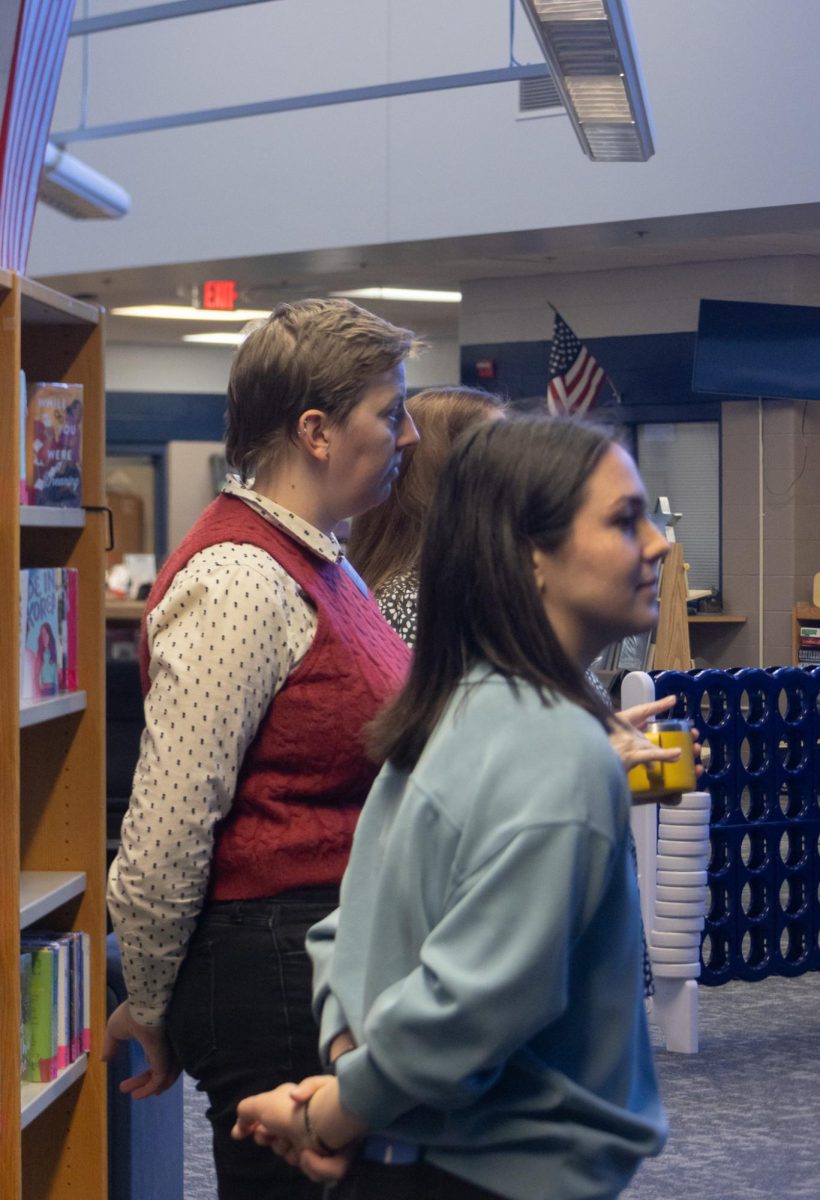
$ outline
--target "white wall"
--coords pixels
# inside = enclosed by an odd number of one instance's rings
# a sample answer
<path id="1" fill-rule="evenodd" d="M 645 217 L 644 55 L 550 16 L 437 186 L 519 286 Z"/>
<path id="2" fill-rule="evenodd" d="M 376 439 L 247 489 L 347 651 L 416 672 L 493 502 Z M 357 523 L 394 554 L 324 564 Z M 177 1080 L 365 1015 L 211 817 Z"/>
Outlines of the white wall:
<path id="1" fill-rule="evenodd" d="M 775 257 L 605 271 L 478 281 L 464 284 L 460 326 L 460 342 L 465 345 L 487 342 L 532 341 L 552 338 L 552 302 L 581 338 L 692 331 L 697 328 L 699 303 L 702 298 L 800 304 L 820 304 L 820 261 L 813 259 Z"/>
<path id="2" fill-rule="evenodd" d="M 136 391 L 170 393 L 225 393 L 231 364 L 232 348 L 184 345 L 145 346 L 110 342 L 106 347 L 105 362 L 105 378 L 107 391 Z M 429 342 L 426 350 L 407 363 L 407 385 L 412 389 L 458 383 L 460 378 L 459 344 L 457 340 L 437 338 Z"/>
<path id="3" fill-rule="evenodd" d="M 657 154 L 648 164 L 591 164 L 581 153 L 567 120 L 516 121 L 517 85 L 508 84 L 303 111 L 73 145 L 71 150 L 131 190 L 134 209 L 122 222 L 69 222 L 40 206 L 28 272 L 36 275 L 503 231 L 566 227 L 602 222 L 817 202 L 820 191 L 820 157 L 812 152 L 816 134 L 816 53 L 820 40 L 820 6 L 807 0 L 632 0 L 631 11 L 655 123 Z M 508 62 L 508 0 L 413 0 L 279 0 L 90 38 L 90 124 L 442 73 L 503 66 Z M 81 45 L 72 40 L 54 128 L 69 129 L 79 124 Z M 521 33 L 515 47 L 521 61 L 536 60 L 530 40 Z M 112 6 L 91 2 L 91 14 Z"/>
<path id="4" fill-rule="evenodd" d="M 167 513 L 167 546 L 172 549 L 179 543 L 214 496 L 209 458 L 213 454 L 224 454 L 224 445 L 220 442 L 199 442 L 173 441 L 168 443 L 166 464 L 168 488 Z"/>
<path id="5" fill-rule="evenodd" d="M 231 361 L 231 348 L 200 346 L 149 346 L 119 343 L 108 343 L 105 352 L 105 382 L 107 391 L 134 391 L 180 393 L 225 393 Z"/>

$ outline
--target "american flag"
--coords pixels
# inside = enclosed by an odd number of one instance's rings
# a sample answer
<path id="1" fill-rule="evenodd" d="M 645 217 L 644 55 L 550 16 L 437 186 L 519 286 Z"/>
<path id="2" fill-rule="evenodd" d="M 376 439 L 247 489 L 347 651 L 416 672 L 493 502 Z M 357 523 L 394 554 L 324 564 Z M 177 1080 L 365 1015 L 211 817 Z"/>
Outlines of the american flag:
<path id="1" fill-rule="evenodd" d="M 571 413 L 581 416 L 593 407 L 604 384 L 610 382 L 596 360 L 579 340 L 556 310 L 548 367 L 549 377 L 547 392 L 547 406 L 551 415 L 555 416 Z"/>

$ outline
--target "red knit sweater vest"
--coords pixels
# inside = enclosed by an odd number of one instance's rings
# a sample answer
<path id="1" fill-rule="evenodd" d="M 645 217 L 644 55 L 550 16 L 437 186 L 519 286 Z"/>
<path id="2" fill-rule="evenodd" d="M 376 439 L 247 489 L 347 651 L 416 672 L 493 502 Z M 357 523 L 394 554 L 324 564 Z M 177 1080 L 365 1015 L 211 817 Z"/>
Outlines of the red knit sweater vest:
<path id="1" fill-rule="evenodd" d="M 378 768 L 365 754 L 361 730 L 402 685 L 409 662 L 409 650 L 383 619 L 372 597 L 364 595 L 342 567 L 321 558 L 260 516 L 240 499 L 222 495 L 209 506 L 161 570 L 146 605 L 146 616 L 160 602 L 176 573 L 198 552 L 220 542 L 250 543 L 268 552 L 301 587 L 317 611 L 317 630 L 309 650 L 271 702 L 241 766 L 232 810 L 217 827 L 210 885 L 211 898 L 219 900 L 267 897 L 295 887 L 338 885 L 345 870 L 357 817 Z M 142 651 L 143 688 L 148 688 L 148 652 L 146 630 L 143 624 Z"/>

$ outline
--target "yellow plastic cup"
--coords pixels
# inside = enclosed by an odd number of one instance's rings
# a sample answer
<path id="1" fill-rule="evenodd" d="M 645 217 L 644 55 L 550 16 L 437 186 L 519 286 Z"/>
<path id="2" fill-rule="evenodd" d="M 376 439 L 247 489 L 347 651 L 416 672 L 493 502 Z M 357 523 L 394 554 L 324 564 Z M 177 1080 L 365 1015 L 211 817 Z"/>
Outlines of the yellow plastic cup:
<path id="1" fill-rule="evenodd" d="M 644 731 L 646 737 L 661 748 L 680 748 L 681 754 L 678 760 L 673 762 L 653 762 L 638 764 L 628 772 L 628 782 L 633 795 L 660 797 L 671 794 L 695 791 L 697 786 L 691 726 L 688 720 L 669 719 L 650 723 Z"/>

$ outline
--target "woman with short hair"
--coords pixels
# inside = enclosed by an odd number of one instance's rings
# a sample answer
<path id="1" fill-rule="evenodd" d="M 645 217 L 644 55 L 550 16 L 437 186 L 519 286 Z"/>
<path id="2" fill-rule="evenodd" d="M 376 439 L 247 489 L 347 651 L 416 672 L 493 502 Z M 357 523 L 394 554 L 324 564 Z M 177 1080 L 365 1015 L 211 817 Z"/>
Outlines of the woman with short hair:
<path id="1" fill-rule="evenodd" d="M 109 903 L 130 998 L 109 1019 L 106 1055 L 122 1040 L 135 1036 L 147 1052 L 148 1070 L 125 1085 L 137 1098 L 159 1092 L 172 1083 L 181 1065 L 209 1095 L 219 1200 L 317 1196 L 320 1190 L 269 1154 L 230 1141 L 236 1102 L 249 1092 L 319 1069 L 310 1003 L 310 965 L 303 945 L 307 929 L 335 907 L 356 820 L 377 768 L 365 750 L 362 729 L 404 681 L 409 652 L 382 618 L 367 589 L 343 557 L 333 531 L 339 522 L 384 501 L 417 434 L 405 407 L 405 361 L 416 345 L 414 336 L 343 299 L 283 303 L 251 330 L 235 356 L 228 389 L 227 460 L 237 473 L 163 566 L 146 604 L 141 650 L 147 721 L 133 791 L 109 885 Z"/>

